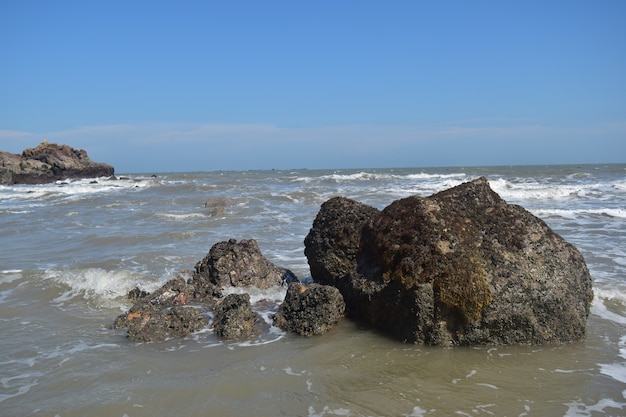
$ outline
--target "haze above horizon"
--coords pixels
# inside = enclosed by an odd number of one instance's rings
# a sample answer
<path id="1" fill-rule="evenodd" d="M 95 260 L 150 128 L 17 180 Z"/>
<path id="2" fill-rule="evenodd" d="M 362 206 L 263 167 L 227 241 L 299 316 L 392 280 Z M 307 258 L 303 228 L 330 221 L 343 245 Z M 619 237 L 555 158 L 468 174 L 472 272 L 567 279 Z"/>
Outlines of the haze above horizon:
<path id="1" fill-rule="evenodd" d="M 626 163 L 626 3 L 620 0 L 529 2 L 394 1 L 296 2 L 126 1 L 90 2 L 56 1 L 1 2 L 0 8 L 0 150 L 18 153 L 45 140 L 87 150 L 92 160 L 113 164 L 117 173 L 306 168 L 360 168 L 607 163 Z"/>

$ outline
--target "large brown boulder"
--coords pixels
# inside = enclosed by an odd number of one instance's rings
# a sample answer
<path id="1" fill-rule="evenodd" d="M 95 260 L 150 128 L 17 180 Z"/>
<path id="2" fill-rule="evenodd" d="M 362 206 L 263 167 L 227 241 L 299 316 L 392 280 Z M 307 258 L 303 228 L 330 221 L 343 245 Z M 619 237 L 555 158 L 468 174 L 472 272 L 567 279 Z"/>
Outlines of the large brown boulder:
<path id="1" fill-rule="evenodd" d="M 484 177 L 426 198 L 414 196 L 396 201 L 364 223 L 359 220 L 351 225 L 335 224 L 334 228 L 317 228 L 320 219 L 327 219 L 329 214 L 323 205 L 304 244 L 313 279 L 332 284 L 341 290 L 345 300 L 348 315 L 370 323 L 403 341 L 436 345 L 533 344 L 569 342 L 583 338 L 592 298 L 592 281 L 582 256 L 577 249 L 551 230 L 544 222 L 519 206 L 508 204 L 493 191 Z M 340 240 L 341 230 L 361 230 L 358 244 L 340 251 L 346 253 L 356 252 L 356 266 L 347 272 L 336 267 L 340 264 L 355 265 L 354 256 L 345 256 L 343 261 L 336 259 L 339 251 L 314 247 L 322 242 Z M 340 271 L 329 280 L 327 271 Z"/>
<path id="2" fill-rule="evenodd" d="M 65 145 L 51 144 L 45 141 L 35 148 L 28 148 L 20 155 L 0 151 L 0 184 L 29 184 L 50 183 L 59 180 L 75 178 L 93 178 L 114 175 L 114 168 L 108 164 L 93 162 L 88 156 L 85 150 L 77 150 Z"/>

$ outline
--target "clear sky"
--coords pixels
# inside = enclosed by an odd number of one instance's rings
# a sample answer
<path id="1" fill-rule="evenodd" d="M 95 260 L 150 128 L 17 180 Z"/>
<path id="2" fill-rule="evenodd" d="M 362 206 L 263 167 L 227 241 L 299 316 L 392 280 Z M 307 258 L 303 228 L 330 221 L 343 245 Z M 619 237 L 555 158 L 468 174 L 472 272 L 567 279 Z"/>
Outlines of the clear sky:
<path id="1" fill-rule="evenodd" d="M 458 1 L 209 1 L 59 1 L 0 0 L 0 150 L 18 153 L 45 140 L 87 150 L 93 160 L 112 164 L 118 173 L 248 169 L 405 167 L 626 162 L 626 0 Z"/>

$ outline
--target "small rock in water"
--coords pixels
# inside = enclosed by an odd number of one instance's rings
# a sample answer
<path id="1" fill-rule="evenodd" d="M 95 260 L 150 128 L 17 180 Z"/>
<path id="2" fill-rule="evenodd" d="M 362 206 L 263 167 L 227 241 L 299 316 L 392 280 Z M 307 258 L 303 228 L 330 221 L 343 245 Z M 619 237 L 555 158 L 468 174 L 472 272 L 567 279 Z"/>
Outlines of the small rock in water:
<path id="1" fill-rule="evenodd" d="M 342 295 L 335 287 L 317 284 L 306 285 L 299 283 L 290 283 L 284 301 L 280 306 L 273 319 L 274 325 L 284 330 L 304 336 L 310 336 L 322 334 L 330 330 L 345 314 L 345 305 Z"/>
<path id="2" fill-rule="evenodd" d="M 252 312 L 249 294 L 229 294 L 220 302 L 216 305 L 214 322 L 213 326 L 217 335 L 222 338 L 227 339 L 235 339 L 249 337 L 255 333 L 255 324 L 258 319 L 255 313 Z"/>

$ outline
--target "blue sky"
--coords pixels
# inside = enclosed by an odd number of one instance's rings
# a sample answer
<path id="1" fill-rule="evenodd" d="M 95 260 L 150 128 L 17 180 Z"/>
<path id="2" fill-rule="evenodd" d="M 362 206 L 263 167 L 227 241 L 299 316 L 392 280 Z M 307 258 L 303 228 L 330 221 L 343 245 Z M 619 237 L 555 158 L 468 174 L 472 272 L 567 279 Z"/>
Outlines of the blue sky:
<path id="1" fill-rule="evenodd" d="M 111 163 L 119 173 L 242 169 L 406 167 L 626 162 L 626 2 L 621 0 L 576 1 L 262 1 L 0 1 L 0 150 L 18 153 L 45 140 L 87 150 L 93 160 Z"/>

